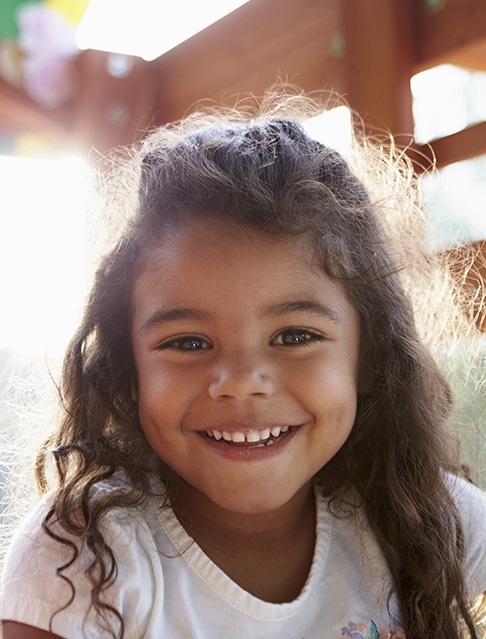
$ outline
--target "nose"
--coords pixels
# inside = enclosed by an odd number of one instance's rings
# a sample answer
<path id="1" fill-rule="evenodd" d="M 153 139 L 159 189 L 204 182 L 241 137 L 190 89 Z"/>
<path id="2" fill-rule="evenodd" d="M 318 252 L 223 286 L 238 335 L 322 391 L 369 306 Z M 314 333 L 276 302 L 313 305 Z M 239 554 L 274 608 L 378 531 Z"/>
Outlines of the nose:
<path id="1" fill-rule="evenodd" d="M 209 388 L 209 394 L 211 398 L 219 401 L 227 399 L 243 400 L 252 397 L 270 397 L 274 392 L 274 381 L 267 367 L 253 356 L 236 355 L 225 358 L 219 362 L 215 369 Z"/>

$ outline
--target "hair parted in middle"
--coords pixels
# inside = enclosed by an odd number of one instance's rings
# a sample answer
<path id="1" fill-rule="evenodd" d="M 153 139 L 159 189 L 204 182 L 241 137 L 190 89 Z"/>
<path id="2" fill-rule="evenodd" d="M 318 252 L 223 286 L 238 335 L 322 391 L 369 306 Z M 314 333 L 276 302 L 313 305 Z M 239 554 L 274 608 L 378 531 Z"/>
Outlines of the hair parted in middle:
<path id="1" fill-rule="evenodd" d="M 66 354 L 60 390 L 66 417 L 38 459 L 39 483 L 44 486 L 47 451 L 53 448 L 61 483 L 55 513 L 66 529 L 76 528 L 68 513 L 81 494 L 87 513 L 85 525 L 96 528 L 102 512 L 112 504 L 90 504 L 88 490 L 100 479 L 123 469 L 134 488 L 118 498 L 117 504 L 133 504 L 149 491 L 149 474 L 155 471 L 174 492 L 177 480 L 147 445 L 140 426 L 136 398 L 137 381 L 130 343 L 131 292 L 135 281 L 162 236 L 190 224 L 194 218 L 223 218 L 274 237 L 305 236 L 313 250 L 313 265 L 339 283 L 361 318 L 362 346 L 357 417 L 349 439 L 316 478 L 322 491 L 336 504 L 342 503 L 352 489 L 358 496 L 390 566 L 409 638 L 459 639 L 451 607 L 454 602 L 469 626 L 461 574 L 462 535 L 458 517 L 443 480 L 444 470 L 455 468 L 443 429 L 451 410 L 451 391 L 417 329 L 417 308 L 404 290 L 425 264 L 431 268 L 422 281 L 428 286 L 434 267 L 430 256 L 419 248 L 421 213 L 404 175 L 396 179 L 406 186 L 400 195 L 394 188 L 392 197 L 377 195 L 375 178 L 391 168 L 376 164 L 375 177 L 368 166 L 368 185 L 357 175 L 365 163 L 347 161 L 338 152 L 310 138 L 298 121 L 280 114 L 248 117 L 227 112 L 189 118 L 183 124 L 154 131 L 129 161 L 130 174 L 124 169 L 128 193 L 114 196 L 129 213 L 112 248 L 100 263 L 81 324 Z M 410 232 L 415 244 L 414 262 L 404 244 L 396 245 L 389 229 L 398 222 L 398 235 Z M 97 554 L 107 554 L 101 541 Z"/>

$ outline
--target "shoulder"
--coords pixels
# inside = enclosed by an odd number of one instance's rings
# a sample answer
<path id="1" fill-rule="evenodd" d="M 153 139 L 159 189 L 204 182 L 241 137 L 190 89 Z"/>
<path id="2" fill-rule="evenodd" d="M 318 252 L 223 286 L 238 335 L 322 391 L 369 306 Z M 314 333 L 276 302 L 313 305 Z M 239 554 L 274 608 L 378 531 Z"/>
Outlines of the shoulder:
<path id="1" fill-rule="evenodd" d="M 472 525 L 474 528 L 479 527 L 485 530 L 486 526 L 486 494 L 482 489 L 460 477 L 448 473 L 445 477 L 445 483 L 459 511 L 463 524 L 468 526 Z"/>
<path id="2" fill-rule="evenodd" d="M 465 555 L 464 560 L 464 569 L 467 586 L 471 596 L 475 597 L 486 590 L 486 493 L 476 486 L 456 476 L 446 475 L 446 484 L 455 503 L 459 513 L 463 530 Z"/>
<path id="3" fill-rule="evenodd" d="M 43 522 L 52 505 L 54 496 L 48 494 L 24 521 L 15 534 L 6 558 L 0 596 L 0 617 L 47 629 L 52 618 L 54 622 L 53 630 L 62 636 L 70 636 L 73 622 L 81 624 L 85 616 L 95 628 L 96 623 L 91 610 L 91 596 L 92 584 L 89 576 L 95 556 L 93 543 L 84 536 L 78 537 L 66 532 L 56 519 L 51 522 L 49 535 L 43 527 Z M 156 538 L 156 517 L 149 514 L 156 511 L 155 498 L 147 498 L 139 507 L 127 508 L 118 507 L 107 510 L 100 521 L 99 530 L 110 549 L 115 562 L 113 579 L 103 596 L 105 602 L 122 613 L 129 629 L 148 615 L 154 594 L 162 595 L 164 582 Z M 92 499 L 125 489 L 123 483 L 109 482 L 96 487 Z M 81 625 L 73 630 L 81 632 Z M 136 609 L 131 604 L 138 601 Z"/>
<path id="4" fill-rule="evenodd" d="M 20 523 L 13 537 L 7 559 L 11 558 L 12 552 L 25 547 L 36 547 L 40 545 L 46 547 L 56 547 L 60 553 L 59 544 L 54 537 L 58 535 L 79 547 L 83 545 L 84 541 L 82 536 L 78 537 L 65 531 L 61 521 L 53 513 L 49 518 L 48 523 L 52 536 L 46 533 L 45 523 L 47 517 L 56 501 L 57 497 L 55 492 L 50 492 L 42 497 L 37 504 Z M 101 518 L 100 524 L 101 532 L 110 534 L 111 529 L 130 527 L 136 524 L 139 518 L 136 508 L 122 508 L 118 507 L 110 508 L 110 497 L 114 498 L 129 490 L 129 484 L 119 477 L 101 482 L 94 487 L 90 495 L 90 502 L 103 501 L 108 505 L 106 512 Z M 73 512 L 76 512 L 78 502 L 75 498 Z"/>
<path id="5" fill-rule="evenodd" d="M 111 548 L 117 559 L 123 557 L 128 550 L 132 554 L 142 547 L 151 545 L 150 540 L 154 533 L 154 517 L 150 514 L 156 509 L 154 496 L 142 496 L 132 505 L 123 506 L 123 500 L 119 498 L 125 493 L 132 491 L 131 485 L 122 477 L 115 477 L 95 485 L 90 496 L 91 503 L 103 501 L 107 508 L 100 518 L 98 527 L 106 542 Z M 65 555 L 71 555 L 75 547 L 80 554 L 92 552 L 84 534 L 77 536 L 67 531 L 60 520 L 53 515 L 48 522 L 48 529 L 52 534 L 47 533 L 44 523 L 56 498 L 55 492 L 43 497 L 38 504 L 22 522 L 15 534 L 7 558 L 7 563 L 14 556 L 22 556 L 30 550 L 32 552 L 41 549 L 50 557 L 62 559 Z M 162 503 L 162 495 L 158 502 Z"/>

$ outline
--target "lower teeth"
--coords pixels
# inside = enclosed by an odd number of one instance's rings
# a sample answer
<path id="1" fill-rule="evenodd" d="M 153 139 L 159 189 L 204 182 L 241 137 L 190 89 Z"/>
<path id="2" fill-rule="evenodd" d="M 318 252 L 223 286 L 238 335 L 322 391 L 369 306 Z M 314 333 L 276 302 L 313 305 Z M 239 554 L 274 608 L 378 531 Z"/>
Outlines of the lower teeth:
<path id="1" fill-rule="evenodd" d="M 261 442 L 256 445 L 256 447 L 266 447 L 274 444 L 275 442 L 275 440 L 274 439 L 270 439 L 264 442 Z"/>

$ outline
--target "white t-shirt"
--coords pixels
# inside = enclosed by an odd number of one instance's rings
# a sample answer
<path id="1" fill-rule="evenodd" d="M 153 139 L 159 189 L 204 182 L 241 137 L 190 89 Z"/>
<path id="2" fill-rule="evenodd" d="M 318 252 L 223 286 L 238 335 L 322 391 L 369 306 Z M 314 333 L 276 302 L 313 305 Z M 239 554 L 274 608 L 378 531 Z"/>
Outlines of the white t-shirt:
<path id="1" fill-rule="evenodd" d="M 358 511 L 350 518 L 337 518 L 329 513 L 325 500 L 317 496 L 317 541 L 311 570 L 300 597 L 289 603 L 275 604 L 262 601 L 243 590 L 223 573 L 188 536 L 170 509 L 160 509 L 160 499 L 150 498 L 143 508 L 110 511 L 104 518 L 103 532 L 116 557 L 118 572 L 114 585 L 106 592 L 105 600 L 119 610 L 125 622 L 125 639 L 344 639 L 403 639 L 396 600 L 387 601 L 391 586 L 389 573 L 383 555 L 374 538 L 367 530 L 362 514 Z M 52 632 L 68 639 L 110 637 L 109 633 L 98 627 L 92 609 L 88 614 L 91 588 L 83 569 L 90 561 L 90 552 L 83 549 L 77 562 L 63 573 L 74 583 L 75 596 L 71 604 L 72 590 L 64 580 L 56 575 L 56 568 L 71 558 L 70 550 L 53 541 L 39 529 L 47 507 L 46 498 L 39 508 L 26 520 L 14 539 L 6 562 L 0 599 L 0 619 L 9 619 L 47 630 L 52 616 Z M 466 538 L 465 574 L 471 599 L 486 589 L 486 496 L 472 485 L 453 479 L 453 493 L 461 512 Z M 99 490 L 114 490 L 113 484 L 108 484 Z"/>

